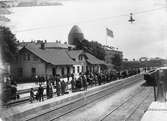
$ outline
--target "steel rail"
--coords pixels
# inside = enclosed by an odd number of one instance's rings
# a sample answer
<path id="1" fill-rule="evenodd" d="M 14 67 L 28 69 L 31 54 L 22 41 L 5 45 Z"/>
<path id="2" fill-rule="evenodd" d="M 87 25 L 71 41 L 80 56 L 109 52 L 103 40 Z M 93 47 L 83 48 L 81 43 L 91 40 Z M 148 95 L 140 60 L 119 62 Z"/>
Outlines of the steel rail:
<path id="1" fill-rule="evenodd" d="M 141 102 L 140 104 L 135 107 L 135 108 L 130 114 L 124 121 L 128 121 L 129 118 L 130 120 L 130 118 L 136 111 L 143 103 L 143 101 L 150 97 L 150 94 L 148 94 Z M 151 92 L 151 91 L 150 90 L 150 92 Z"/>
<path id="2" fill-rule="evenodd" d="M 132 95 L 134 96 L 128 96 L 130 97 L 126 99 L 128 100 L 126 100 L 122 103 L 116 107 L 111 111 L 101 118 L 100 121 L 103 121 L 115 111 L 125 104 L 130 100 L 137 96 L 139 96 L 137 95 L 141 93 L 145 90 L 147 89 L 145 89 L 138 92 L 139 93 Z M 149 95 L 147 95 L 146 98 L 143 99 L 140 104 L 135 107 L 135 110 L 123 121 L 127 121 L 133 114 L 142 103 L 143 105 L 143 101 L 149 97 Z"/>

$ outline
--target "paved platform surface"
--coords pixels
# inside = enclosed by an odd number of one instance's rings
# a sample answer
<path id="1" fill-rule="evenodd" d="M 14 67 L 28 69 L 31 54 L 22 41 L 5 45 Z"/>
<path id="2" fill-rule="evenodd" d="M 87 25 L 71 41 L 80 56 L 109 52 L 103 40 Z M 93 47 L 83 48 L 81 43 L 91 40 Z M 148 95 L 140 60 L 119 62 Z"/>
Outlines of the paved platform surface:
<path id="1" fill-rule="evenodd" d="M 142 118 L 142 120 L 140 121 L 167 121 L 167 102 L 152 102 L 147 111 Z"/>

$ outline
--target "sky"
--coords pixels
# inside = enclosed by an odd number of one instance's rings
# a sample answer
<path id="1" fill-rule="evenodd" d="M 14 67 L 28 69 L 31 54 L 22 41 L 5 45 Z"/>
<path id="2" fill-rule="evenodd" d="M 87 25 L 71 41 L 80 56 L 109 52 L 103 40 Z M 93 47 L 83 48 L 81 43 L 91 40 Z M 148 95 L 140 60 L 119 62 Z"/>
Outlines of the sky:
<path id="1" fill-rule="evenodd" d="M 11 20 L 8 24 L 14 34 L 16 34 L 17 39 L 27 41 L 36 40 L 40 39 L 45 40 L 52 42 L 59 40 L 63 42 L 67 41 L 69 32 L 73 25 L 78 25 L 81 29 L 86 39 L 100 42 L 102 44 L 116 47 L 123 52 L 124 58 L 130 58 L 128 59 L 143 57 L 158 57 L 167 58 L 167 0 L 57 0 L 63 3 L 63 6 L 56 6 L 34 7 L 27 7 L 11 8 L 12 14 L 8 16 Z M 106 27 L 113 31 L 114 35 L 114 38 L 108 37 L 106 34 Z M 134 14 L 133 16 L 136 21 L 132 24 L 128 22 L 130 12 Z"/>

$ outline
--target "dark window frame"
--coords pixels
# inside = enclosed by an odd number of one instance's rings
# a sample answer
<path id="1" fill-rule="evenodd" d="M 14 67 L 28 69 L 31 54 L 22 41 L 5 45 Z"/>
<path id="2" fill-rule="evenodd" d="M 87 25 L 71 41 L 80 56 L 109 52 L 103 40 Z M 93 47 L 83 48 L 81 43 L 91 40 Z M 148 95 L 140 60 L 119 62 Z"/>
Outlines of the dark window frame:
<path id="1" fill-rule="evenodd" d="M 63 77 L 65 73 L 64 72 L 65 70 L 63 66 L 61 70 L 61 74 Z"/>
<path id="2" fill-rule="evenodd" d="M 80 68 L 81 67 L 77 66 L 77 72 L 80 73 Z"/>
<path id="3" fill-rule="evenodd" d="M 37 68 L 33 67 L 31 69 L 32 76 L 36 76 L 36 69 Z"/>

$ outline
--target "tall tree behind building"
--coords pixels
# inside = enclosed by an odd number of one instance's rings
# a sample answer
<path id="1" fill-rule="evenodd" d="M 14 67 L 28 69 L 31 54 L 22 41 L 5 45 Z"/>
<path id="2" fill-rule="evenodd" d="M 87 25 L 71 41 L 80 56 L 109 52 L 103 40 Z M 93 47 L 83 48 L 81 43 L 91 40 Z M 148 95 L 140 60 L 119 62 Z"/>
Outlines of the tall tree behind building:
<path id="1" fill-rule="evenodd" d="M 122 63 L 122 59 L 120 55 L 118 54 L 114 54 L 114 56 L 112 58 L 112 64 L 113 64 L 115 69 L 119 71 L 121 68 Z"/>
<path id="2" fill-rule="evenodd" d="M 105 55 L 105 51 L 102 45 L 96 41 L 89 41 L 85 39 L 81 41 L 77 40 L 79 39 L 74 39 L 74 45 L 76 45 L 76 49 L 81 49 L 86 51 L 90 53 L 96 57 L 102 60 L 104 60 Z"/>
<path id="3" fill-rule="evenodd" d="M 6 27 L 0 26 L 0 42 L 2 49 L 2 57 L 4 62 L 6 62 L 11 63 L 14 59 L 17 51 L 17 47 L 16 38 L 15 36 L 8 27 Z"/>
<path id="4" fill-rule="evenodd" d="M 92 49 L 93 55 L 98 58 L 102 60 L 106 59 L 105 58 L 105 51 L 102 45 L 96 41 L 92 41 L 90 42 L 90 46 Z"/>

